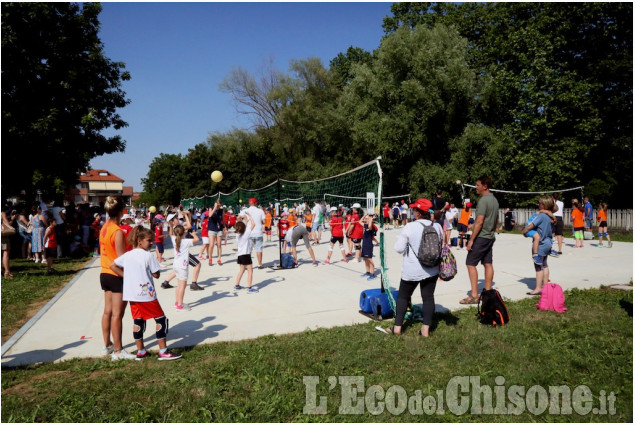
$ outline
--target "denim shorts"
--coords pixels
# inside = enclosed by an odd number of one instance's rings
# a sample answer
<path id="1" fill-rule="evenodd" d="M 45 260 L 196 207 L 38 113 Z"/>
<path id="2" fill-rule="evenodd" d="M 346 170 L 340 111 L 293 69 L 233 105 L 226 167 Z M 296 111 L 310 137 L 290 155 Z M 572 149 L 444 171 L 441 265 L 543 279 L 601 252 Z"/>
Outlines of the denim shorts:
<path id="1" fill-rule="evenodd" d="M 253 244 L 254 250 L 257 252 L 263 252 L 263 236 L 258 236 L 260 237 L 252 237 L 250 238 Z"/>

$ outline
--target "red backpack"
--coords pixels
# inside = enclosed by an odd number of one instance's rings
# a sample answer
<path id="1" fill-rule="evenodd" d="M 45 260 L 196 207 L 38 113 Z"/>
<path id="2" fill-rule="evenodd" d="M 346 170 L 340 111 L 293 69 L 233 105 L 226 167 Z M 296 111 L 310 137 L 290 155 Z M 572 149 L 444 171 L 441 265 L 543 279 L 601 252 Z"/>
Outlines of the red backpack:
<path id="1" fill-rule="evenodd" d="M 557 284 L 549 282 L 542 288 L 540 300 L 536 306 L 540 310 L 552 310 L 561 313 L 568 311 L 564 304 L 565 303 L 565 299 L 562 287 Z"/>

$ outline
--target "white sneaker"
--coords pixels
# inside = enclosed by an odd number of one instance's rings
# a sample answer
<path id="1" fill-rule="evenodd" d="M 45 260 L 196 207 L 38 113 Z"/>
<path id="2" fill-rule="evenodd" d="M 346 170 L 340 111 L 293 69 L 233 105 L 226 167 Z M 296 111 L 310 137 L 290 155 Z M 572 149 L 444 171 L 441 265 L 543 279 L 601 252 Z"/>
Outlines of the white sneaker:
<path id="1" fill-rule="evenodd" d="M 46 264 L 47 263 L 46 259 L 42 259 L 41 262 L 42 264 Z"/>
<path id="2" fill-rule="evenodd" d="M 132 360 L 136 359 L 136 355 L 135 355 L 128 353 L 123 348 L 119 354 L 117 354 L 113 352 L 111 355 L 111 359 L 112 361 L 125 360 Z"/>
<path id="3" fill-rule="evenodd" d="M 114 349 L 114 345 L 112 343 L 110 346 L 106 347 L 102 347 L 102 355 L 108 355 L 113 353 Z"/>

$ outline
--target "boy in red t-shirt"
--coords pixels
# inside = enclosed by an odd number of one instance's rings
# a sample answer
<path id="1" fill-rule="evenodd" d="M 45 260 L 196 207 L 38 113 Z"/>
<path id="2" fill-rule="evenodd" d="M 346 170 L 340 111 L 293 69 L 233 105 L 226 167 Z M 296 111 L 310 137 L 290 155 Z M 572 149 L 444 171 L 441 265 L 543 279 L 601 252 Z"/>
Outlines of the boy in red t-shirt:
<path id="1" fill-rule="evenodd" d="M 348 260 L 345 252 L 344 239 L 343 223 L 341 215 L 338 212 L 336 207 L 331 207 L 330 211 L 331 213 L 330 217 L 331 235 L 330 244 L 327 257 L 325 264 L 330 264 L 330 260 L 333 250 L 335 243 L 338 241 L 343 260 L 346 264 Z"/>

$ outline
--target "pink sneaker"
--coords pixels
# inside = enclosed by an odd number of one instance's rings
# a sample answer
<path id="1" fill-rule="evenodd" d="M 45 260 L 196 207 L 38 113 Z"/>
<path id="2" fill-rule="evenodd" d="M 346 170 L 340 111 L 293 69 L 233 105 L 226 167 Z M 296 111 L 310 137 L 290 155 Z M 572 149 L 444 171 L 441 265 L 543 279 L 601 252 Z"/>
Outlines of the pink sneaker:
<path id="1" fill-rule="evenodd" d="M 349 261 L 349 260 L 345 258 L 343 261 L 345 262 L 343 263 L 348 263 Z"/>
<path id="2" fill-rule="evenodd" d="M 330 261 L 329 260 L 325 260 L 325 262 L 324 263 L 328 265 L 329 263 L 330 265 Z"/>

